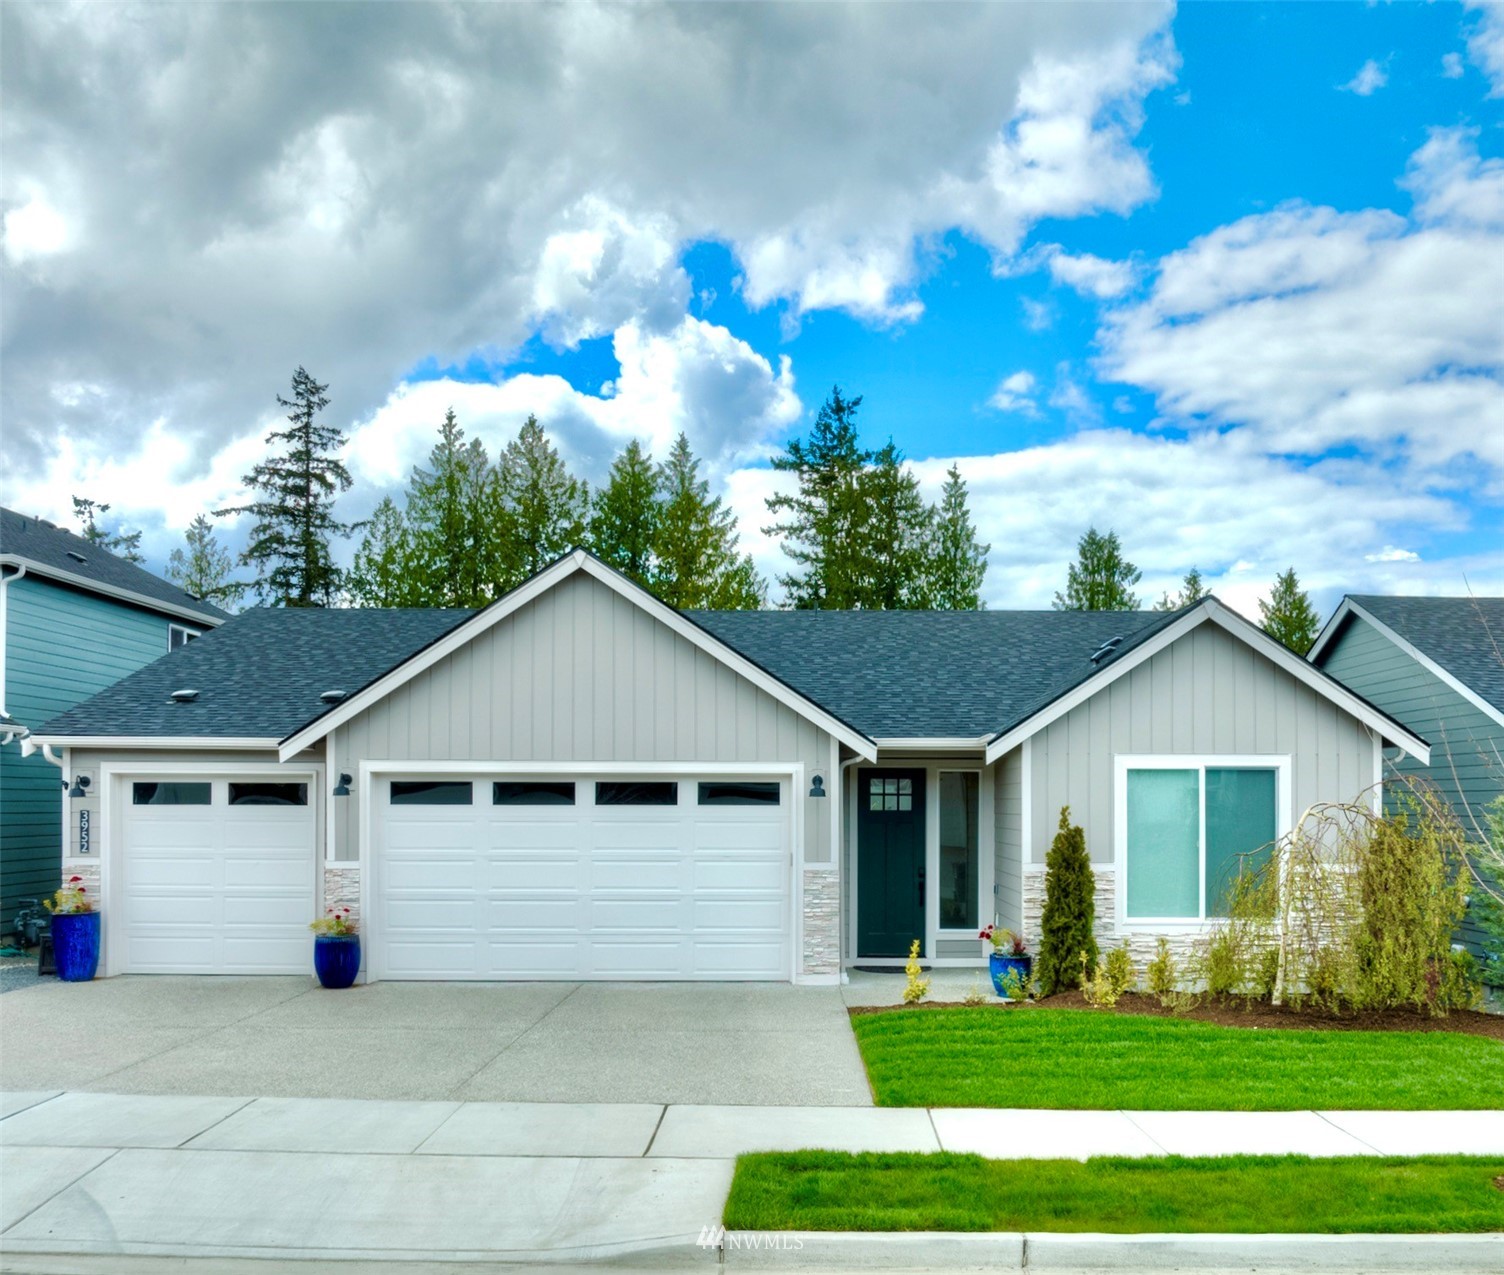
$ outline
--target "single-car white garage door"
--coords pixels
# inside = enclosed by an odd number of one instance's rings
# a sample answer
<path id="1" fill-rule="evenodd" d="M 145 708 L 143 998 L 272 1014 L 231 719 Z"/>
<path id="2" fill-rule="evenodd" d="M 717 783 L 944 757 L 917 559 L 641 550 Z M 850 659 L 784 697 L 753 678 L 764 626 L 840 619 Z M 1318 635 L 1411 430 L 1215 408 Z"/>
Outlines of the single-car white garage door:
<path id="1" fill-rule="evenodd" d="M 153 776 L 120 780 L 120 835 L 116 859 L 119 917 L 106 917 L 106 925 L 119 924 L 113 947 L 121 973 L 303 974 L 311 970 L 310 922 L 315 916 L 315 836 L 316 790 L 306 779 L 269 781 L 264 777 Z"/>
<path id="2" fill-rule="evenodd" d="M 790 977 L 790 796 L 788 779 L 567 777 L 433 777 L 384 779 L 374 785 L 375 857 L 373 951 L 376 977 L 391 979 L 510 979 L 781 980 Z"/>

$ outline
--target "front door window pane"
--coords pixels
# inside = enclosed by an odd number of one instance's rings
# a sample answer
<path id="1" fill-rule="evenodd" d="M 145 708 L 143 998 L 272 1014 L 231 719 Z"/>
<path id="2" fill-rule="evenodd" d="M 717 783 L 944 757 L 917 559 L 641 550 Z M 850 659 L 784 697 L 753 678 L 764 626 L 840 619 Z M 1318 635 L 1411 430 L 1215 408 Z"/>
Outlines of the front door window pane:
<path id="1" fill-rule="evenodd" d="M 1207 768 L 1205 772 L 1206 794 L 1206 838 L 1205 911 L 1207 916 L 1225 916 L 1228 890 L 1239 874 L 1257 870 L 1270 855 L 1276 836 L 1275 816 L 1277 771 L 1271 769 Z"/>
<path id="2" fill-rule="evenodd" d="M 978 924 L 979 816 L 979 775 L 973 772 L 942 772 L 940 776 L 939 924 L 941 928 L 975 930 Z"/>
<path id="3" fill-rule="evenodd" d="M 1199 771 L 1194 769 L 1133 769 L 1127 773 L 1127 915 L 1136 918 L 1197 918 L 1200 913 L 1200 866 Z"/>

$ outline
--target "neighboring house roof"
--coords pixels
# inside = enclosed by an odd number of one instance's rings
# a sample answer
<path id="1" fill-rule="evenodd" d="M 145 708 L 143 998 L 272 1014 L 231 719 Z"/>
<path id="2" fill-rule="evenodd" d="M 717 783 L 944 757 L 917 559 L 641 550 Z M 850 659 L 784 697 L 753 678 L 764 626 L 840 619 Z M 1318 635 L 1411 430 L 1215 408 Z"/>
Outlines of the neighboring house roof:
<path id="1" fill-rule="evenodd" d="M 909 742 L 983 746 L 990 761 L 1195 626 L 1214 621 L 1410 752 L 1426 754 L 1426 741 L 1211 598 L 1177 612 L 948 612 L 676 611 L 583 551 L 576 550 L 482 611 L 258 609 L 158 661 L 41 727 L 37 738 L 123 737 L 276 742 L 283 757 L 293 756 L 562 580 L 585 571 L 863 754 Z M 193 703 L 169 702 L 179 688 L 200 691 Z M 333 705 L 320 702 L 321 692 L 339 689 L 348 694 Z"/>
<path id="2" fill-rule="evenodd" d="M 25 566 L 28 575 L 43 577 L 118 601 L 208 626 L 218 625 L 230 617 L 228 613 L 136 565 L 93 544 L 78 535 L 43 520 L 0 507 L 0 562 L 8 566 Z"/>
<path id="3" fill-rule="evenodd" d="M 1354 615 L 1368 622 L 1383 636 L 1407 652 L 1489 716 L 1504 726 L 1504 598 L 1446 597 L 1396 597 L 1377 595 L 1348 595 L 1313 645 L 1308 658 L 1316 663 Z"/>
<path id="4" fill-rule="evenodd" d="M 354 693 L 473 615 L 469 610 L 385 609 L 256 608 L 170 653 L 46 723 L 35 732 L 37 736 L 112 737 L 256 741 L 268 747 L 330 709 L 319 697 L 328 690 Z M 171 702 L 170 695 L 178 690 L 198 690 L 198 699 L 185 703 Z"/>
<path id="5" fill-rule="evenodd" d="M 994 611 L 688 611 L 688 617 L 799 691 L 880 742 L 906 738 L 944 738 L 980 743 L 1023 719 L 1034 707 L 1077 684 L 1174 618 L 1171 612 Z M 1114 636 L 1123 643 L 1095 665 L 1090 657 Z"/>

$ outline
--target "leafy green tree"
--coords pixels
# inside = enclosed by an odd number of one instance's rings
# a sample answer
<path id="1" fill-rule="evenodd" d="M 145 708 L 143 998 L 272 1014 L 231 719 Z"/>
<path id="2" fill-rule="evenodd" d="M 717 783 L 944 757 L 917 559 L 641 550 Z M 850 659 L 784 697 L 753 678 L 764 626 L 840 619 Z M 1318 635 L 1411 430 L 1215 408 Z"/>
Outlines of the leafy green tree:
<path id="1" fill-rule="evenodd" d="M 590 545 L 597 556 L 638 584 L 648 586 L 653 576 L 654 546 L 661 510 L 660 474 L 650 456 L 636 439 L 632 439 L 613 462 L 607 482 L 593 496 L 590 529 Z"/>
<path id="2" fill-rule="evenodd" d="M 234 609 L 249 587 L 248 583 L 232 579 L 233 559 L 229 552 L 220 544 L 212 523 L 206 515 L 199 514 L 193 520 L 185 534 L 185 546 L 173 549 L 168 560 L 166 577 L 189 594 L 227 609 Z"/>
<path id="3" fill-rule="evenodd" d="M 1034 971 L 1042 996 L 1049 996 L 1081 985 L 1083 952 L 1088 970 L 1094 970 L 1098 959 L 1098 947 L 1095 935 L 1095 879 L 1081 826 L 1071 824 L 1069 807 L 1063 807 L 1057 832 L 1046 858 L 1045 898 L 1041 919 L 1041 941 Z"/>
<path id="4" fill-rule="evenodd" d="M 764 604 L 766 589 L 749 556 L 739 553 L 734 517 L 718 497 L 712 498 L 685 435 L 681 432 L 656 477 L 662 494 L 653 543 L 651 587 L 662 600 L 681 609 L 701 608 L 722 610 L 755 609 Z"/>
<path id="5" fill-rule="evenodd" d="M 439 438 L 429 455 L 427 468 L 415 467 L 411 474 L 403 517 L 404 547 L 415 586 L 413 605 L 444 607 L 481 607 L 499 595 L 503 546 L 492 519 L 492 489 L 497 479 L 483 443 L 478 439 L 467 441 L 451 407 L 439 429 Z"/>
<path id="6" fill-rule="evenodd" d="M 891 439 L 859 474 L 858 489 L 863 508 L 855 573 L 853 605 L 868 609 L 915 609 L 929 606 L 929 559 L 935 512 L 922 498 L 917 477 L 902 465 L 902 456 Z"/>
<path id="7" fill-rule="evenodd" d="M 1139 598 L 1130 590 L 1141 579 L 1141 571 L 1124 558 L 1117 533 L 1110 531 L 1104 535 L 1091 526 L 1078 543 L 1078 561 L 1069 567 L 1066 591 L 1055 595 L 1054 607 L 1058 610 L 1106 611 L 1138 609 Z"/>
<path id="8" fill-rule="evenodd" d="M 332 559 L 331 537 L 348 537 L 358 526 L 337 520 L 333 506 L 338 495 L 352 487 L 352 478 L 338 454 L 346 440 L 342 430 L 319 422 L 318 415 L 328 404 L 326 388 L 299 366 L 292 377 L 292 399 L 277 396 L 278 405 L 286 409 L 289 428 L 271 430 L 266 439 L 272 453 L 242 478 L 246 486 L 259 495 L 249 503 L 215 511 L 216 515 L 250 513 L 255 520 L 240 562 L 261 572 L 256 588 L 268 603 L 285 606 L 329 606 L 340 593 L 344 575 Z"/>
<path id="9" fill-rule="evenodd" d="M 80 535 L 90 544 L 138 565 L 145 562 L 140 550 L 141 530 L 108 532 L 100 526 L 99 519 L 111 509 L 111 505 L 74 495 L 72 499 L 74 514 L 80 524 Z"/>
<path id="10" fill-rule="evenodd" d="M 969 512 L 967 487 L 956 465 L 951 465 L 935 518 L 933 541 L 929 564 L 929 605 L 937 609 L 958 610 L 976 610 L 984 607 L 980 591 L 985 575 L 990 544 L 980 544 Z"/>
<path id="11" fill-rule="evenodd" d="M 415 562 L 411 533 L 402 512 L 390 497 L 384 497 L 365 525 L 363 538 L 346 581 L 349 595 L 355 605 L 373 607 L 425 606 L 433 604 L 427 585 L 414 570 Z"/>
<path id="12" fill-rule="evenodd" d="M 1166 591 L 1158 602 L 1154 604 L 1153 610 L 1162 612 L 1177 610 L 1190 606 L 1209 594 L 1209 590 L 1205 588 L 1202 576 L 1197 568 L 1193 567 L 1184 577 L 1181 589 L 1178 594 L 1173 595 Z"/>
<path id="13" fill-rule="evenodd" d="M 1262 629 L 1297 654 L 1304 656 L 1314 642 L 1320 630 L 1319 616 L 1305 591 L 1300 588 L 1295 570 L 1292 566 L 1286 572 L 1278 574 L 1268 602 L 1259 600 Z"/>
<path id="14" fill-rule="evenodd" d="M 795 565 L 793 572 L 779 578 L 790 606 L 803 609 L 846 609 L 859 604 L 862 587 L 861 559 L 865 516 L 862 475 L 873 456 L 859 445 L 854 421 L 862 397 L 845 398 L 836 385 L 821 408 L 807 444 L 797 438 L 772 462 L 774 470 L 795 475 L 798 491 L 768 498 L 767 509 L 778 521 L 764 530 L 782 538 L 784 552 Z"/>
<path id="15" fill-rule="evenodd" d="M 496 523 L 502 534 L 500 573 L 502 591 L 514 587 L 569 550 L 586 543 L 589 502 L 587 486 L 571 474 L 534 415 L 529 415 L 515 439 L 508 444 L 501 456 L 493 506 Z"/>

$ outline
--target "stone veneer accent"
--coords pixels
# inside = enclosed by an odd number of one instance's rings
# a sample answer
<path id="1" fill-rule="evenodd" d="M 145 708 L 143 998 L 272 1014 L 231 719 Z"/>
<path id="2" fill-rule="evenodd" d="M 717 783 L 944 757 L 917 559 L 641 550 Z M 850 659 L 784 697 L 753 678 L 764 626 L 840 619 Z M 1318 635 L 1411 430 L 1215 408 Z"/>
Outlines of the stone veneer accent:
<path id="1" fill-rule="evenodd" d="M 840 888 L 839 873 L 831 868 L 817 869 L 806 868 L 803 873 L 802 907 L 803 911 L 802 974 L 840 974 Z"/>
<path id="2" fill-rule="evenodd" d="M 1138 980 L 1142 982 L 1146 965 L 1156 956 L 1159 933 L 1117 928 L 1115 906 L 1116 885 L 1114 866 L 1093 863 L 1095 887 L 1095 933 L 1100 951 L 1104 953 L 1126 941 Z M 1041 936 L 1040 923 L 1044 898 L 1046 873 L 1043 865 L 1027 865 L 1023 877 L 1023 930 L 1032 950 L 1037 951 Z M 1188 971 L 1190 962 L 1200 951 L 1208 930 L 1167 934 L 1171 950 L 1182 975 Z"/>
<path id="3" fill-rule="evenodd" d="M 339 907 L 349 907 L 352 920 L 358 925 L 360 918 L 360 864 L 352 863 L 325 863 L 323 881 L 324 908 Z"/>
<path id="4" fill-rule="evenodd" d="M 100 867 L 96 858 L 79 860 L 75 859 L 64 864 L 61 880 L 66 881 L 70 877 L 76 875 L 82 878 L 81 883 L 86 891 L 86 898 L 92 900 L 95 910 L 103 910 L 103 903 L 101 893 Z"/>

